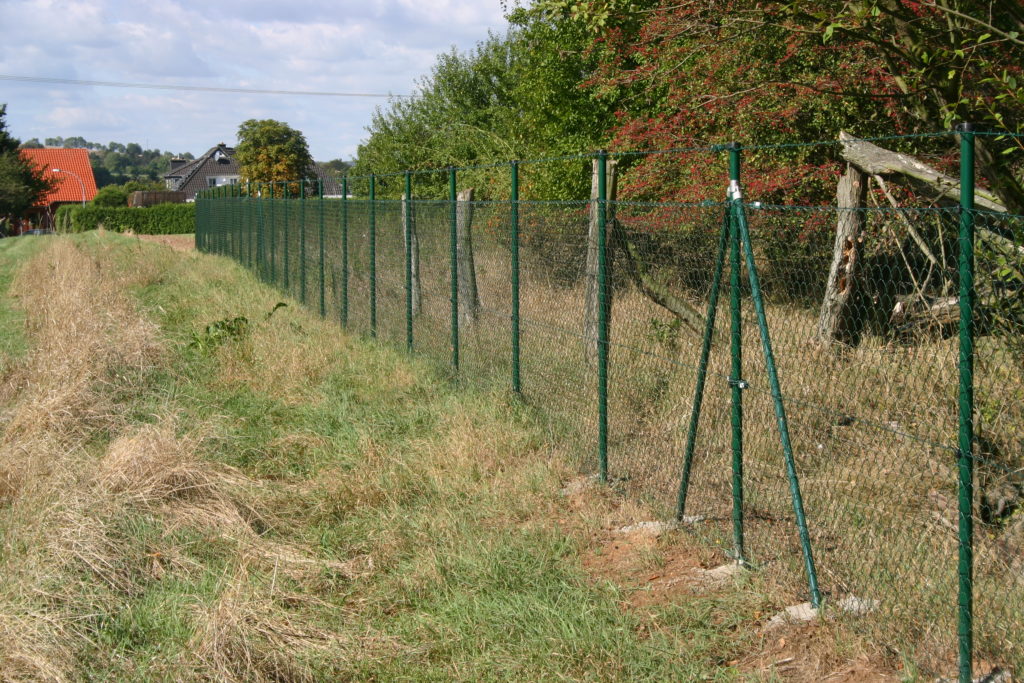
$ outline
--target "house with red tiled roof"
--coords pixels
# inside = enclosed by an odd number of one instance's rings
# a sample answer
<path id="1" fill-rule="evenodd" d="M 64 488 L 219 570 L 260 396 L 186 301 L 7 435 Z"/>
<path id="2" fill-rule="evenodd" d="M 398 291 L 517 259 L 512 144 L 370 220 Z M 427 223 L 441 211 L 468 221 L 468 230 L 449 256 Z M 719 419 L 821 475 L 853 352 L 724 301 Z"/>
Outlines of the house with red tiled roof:
<path id="1" fill-rule="evenodd" d="M 53 217 L 58 207 L 64 204 L 89 202 L 97 195 L 97 189 L 89 158 L 88 150 L 83 148 L 39 148 L 18 150 L 24 157 L 41 169 L 44 177 L 53 181 L 53 188 L 41 198 L 29 211 L 26 217 L 39 227 L 52 228 Z"/>

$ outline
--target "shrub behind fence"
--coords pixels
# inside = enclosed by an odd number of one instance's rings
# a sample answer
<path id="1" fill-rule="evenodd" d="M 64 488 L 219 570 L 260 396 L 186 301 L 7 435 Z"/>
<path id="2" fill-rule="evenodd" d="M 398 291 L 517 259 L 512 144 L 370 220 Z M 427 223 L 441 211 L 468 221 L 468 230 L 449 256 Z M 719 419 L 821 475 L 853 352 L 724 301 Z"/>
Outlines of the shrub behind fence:
<path id="1" fill-rule="evenodd" d="M 59 208 L 55 216 L 55 227 L 58 232 L 82 232 L 101 228 L 116 232 L 132 232 L 136 234 L 188 234 L 196 231 L 195 212 L 195 204 L 161 204 L 148 207 L 108 207 L 65 205 Z"/>

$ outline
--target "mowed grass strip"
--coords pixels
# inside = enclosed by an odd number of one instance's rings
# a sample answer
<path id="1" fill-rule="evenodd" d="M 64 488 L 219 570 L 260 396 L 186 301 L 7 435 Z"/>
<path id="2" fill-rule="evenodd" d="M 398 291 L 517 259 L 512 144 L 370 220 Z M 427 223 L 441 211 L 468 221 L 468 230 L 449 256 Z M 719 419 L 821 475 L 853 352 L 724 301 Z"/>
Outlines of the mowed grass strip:
<path id="1" fill-rule="evenodd" d="M 429 363 L 346 335 L 225 259 L 173 250 L 120 236 L 93 233 L 51 240 L 35 257 L 15 241 L 3 251 L 3 268 L 21 263 L 7 294 L 23 312 L 28 350 L 20 355 L 5 345 L 0 483 L 0 680 L 150 679 L 155 680 L 730 680 L 741 675 L 731 666 L 754 641 L 752 624 L 765 599 L 749 581 L 713 596 L 683 596 L 669 604 L 630 608 L 622 588 L 584 573 L 581 560 L 593 535 L 622 511 L 608 494 L 578 497 L 570 507 L 560 488 L 576 475 L 532 414 L 498 387 L 457 387 Z M 657 571 L 658 554 L 644 559 Z"/>

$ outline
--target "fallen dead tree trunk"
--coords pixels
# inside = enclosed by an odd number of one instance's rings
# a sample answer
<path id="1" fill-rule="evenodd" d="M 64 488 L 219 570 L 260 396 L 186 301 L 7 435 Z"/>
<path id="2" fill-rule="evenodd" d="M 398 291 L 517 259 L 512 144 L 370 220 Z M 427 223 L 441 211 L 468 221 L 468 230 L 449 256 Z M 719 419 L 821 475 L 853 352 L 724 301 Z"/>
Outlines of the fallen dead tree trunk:
<path id="1" fill-rule="evenodd" d="M 926 164 L 907 155 L 890 151 L 866 141 L 858 139 L 845 132 L 840 132 L 839 137 L 842 144 L 842 157 L 851 164 L 867 174 L 884 176 L 895 175 L 900 176 L 916 187 L 934 190 L 942 197 L 953 200 L 959 199 L 960 185 L 958 179 L 946 175 Z M 990 230 L 982 225 L 975 225 L 978 239 L 998 249 L 1024 255 L 1024 245 L 1017 245 L 1011 240 Z M 994 194 L 982 188 L 975 187 L 975 203 L 978 208 L 994 212 L 1005 213 L 1007 209 Z"/>
<path id="2" fill-rule="evenodd" d="M 841 179 L 837 193 L 838 217 L 833 259 L 819 316 L 819 337 L 827 341 L 850 341 L 851 295 L 857 285 L 857 263 L 861 246 L 859 234 L 863 229 L 863 217 L 858 209 L 863 208 L 866 175 L 871 175 L 881 184 L 881 176 L 895 176 L 919 190 L 926 190 L 949 201 L 959 199 L 959 181 L 908 155 L 890 151 L 841 131 L 842 156 L 848 163 L 847 174 Z M 954 328 L 958 319 L 959 298 L 946 295 L 929 296 L 919 289 L 916 293 L 899 297 L 889 317 L 889 323 L 900 332 L 927 330 L 947 334 Z M 977 241 L 1007 265 L 1014 266 L 1019 279 L 1024 268 L 1024 247 L 982 224 L 975 224 Z M 975 188 L 975 202 L 978 209 L 1005 214 L 1005 207 L 994 194 L 982 188 Z M 979 306 L 992 305 L 999 298 L 993 285 L 979 279 L 976 288 Z M 908 222 L 908 232 L 922 252 L 934 265 L 935 256 Z M 852 172 L 859 176 L 859 194 L 854 195 Z"/>

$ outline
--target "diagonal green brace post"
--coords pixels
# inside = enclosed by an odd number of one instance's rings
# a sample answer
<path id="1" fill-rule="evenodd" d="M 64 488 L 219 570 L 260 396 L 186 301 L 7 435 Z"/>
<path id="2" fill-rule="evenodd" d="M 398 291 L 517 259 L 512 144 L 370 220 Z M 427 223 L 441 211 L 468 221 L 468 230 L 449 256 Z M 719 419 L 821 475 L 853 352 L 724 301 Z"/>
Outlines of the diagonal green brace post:
<path id="1" fill-rule="evenodd" d="M 720 287 L 724 264 L 726 245 L 730 235 L 730 207 L 727 203 L 725 210 L 712 283 L 697 375 L 696 386 L 687 433 L 682 472 L 677 498 L 676 519 L 680 521 L 684 520 L 697 432 L 702 406 L 710 351 L 714 333 Z"/>
<path id="2" fill-rule="evenodd" d="M 811 605 L 815 608 L 820 608 L 821 598 L 800 488 L 791 444 L 787 418 L 768 328 L 758 273 L 755 262 L 740 187 L 738 181 L 731 189 L 734 207 L 733 216 L 737 222 L 744 252 L 751 292 L 768 373 L 770 386 L 790 488 L 792 502 L 808 579 Z"/>

